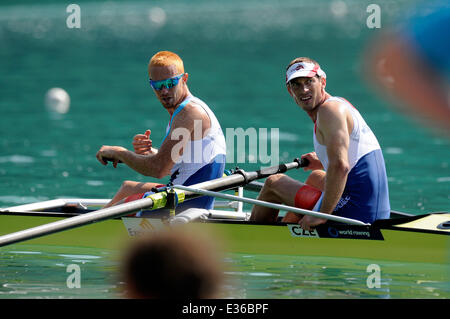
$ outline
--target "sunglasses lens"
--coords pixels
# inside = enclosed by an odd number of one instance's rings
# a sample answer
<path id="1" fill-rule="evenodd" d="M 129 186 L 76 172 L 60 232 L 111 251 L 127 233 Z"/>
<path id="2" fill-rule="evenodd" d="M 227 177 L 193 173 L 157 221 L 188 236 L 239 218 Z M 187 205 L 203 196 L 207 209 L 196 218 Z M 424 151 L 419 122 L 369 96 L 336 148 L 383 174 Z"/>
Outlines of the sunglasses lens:
<path id="1" fill-rule="evenodd" d="M 171 78 L 173 79 L 169 79 L 167 85 L 168 88 L 171 88 L 177 85 L 179 80 L 179 78 Z"/>
<path id="2" fill-rule="evenodd" d="M 150 83 L 152 87 L 156 90 L 162 90 L 165 86 L 168 90 L 169 89 L 177 85 L 182 75 L 179 76 L 160 81 L 154 81 L 150 80 Z"/>
<path id="3" fill-rule="evenodd" d="M 160 90 L 162 89 L 164 85 L 164 81 L 150 81 L 151 86 L 156 90 Z"/>
<path id="4" fill-rule="evenodd" d="M 161 81 L 157 83 L 156 84 L 156 90 L 162 90 L 166 85 L 165 81 Z"/>

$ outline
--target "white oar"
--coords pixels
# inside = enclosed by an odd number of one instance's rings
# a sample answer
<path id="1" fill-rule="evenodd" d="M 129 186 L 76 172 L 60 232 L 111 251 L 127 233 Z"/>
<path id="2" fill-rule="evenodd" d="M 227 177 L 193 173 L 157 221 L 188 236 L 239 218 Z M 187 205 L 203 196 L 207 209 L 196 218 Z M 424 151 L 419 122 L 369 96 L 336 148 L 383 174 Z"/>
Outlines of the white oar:
<path id="1" fill-rule="evenodd" d="M 123 204 L 76 216 L 24 230 L 2 236 L 0 236 L 0 247 L 3 246 L 46 235 L 97 222 L 125 215 L 133 211 L 136 211 L 153 205 L 153 202 L 151 198 L 147 198 Z"/>
<path id="2" fill-rule="evenodd" d="M 150 197 L 107 208 L 62 220 L 9 234 L 0 237 L 0 247 L 10 244 L 15 243 L 42 236 L 105 220 L 126 215 L 131 212 L 150 207 L 153 209 L 162 208 L 155 204 L 150 195 Z M 221 178 L 200 183 L 193 185 L 196 187 L 201 188 L 221 190 L 230 188 L 245 184 L 257 179 L 264 178 L 277 173 L 283 173 L 291 169 L 307 166 L 308 162 L 303 159 L 296 159 L 290 163 L 286 163 L 270 167 L 262 168 L 256 171 L 248 172 L 241 170 L 235 174 Z"/>
<path id="3" fill-rule="evenodd" d="M 360 225 L 364 226 L 371 225 L 365 223 L 358 220 L 337 216 L 308 210 L 289 206 L 285 205 L 272 203 L 264 201 L 253 199 L 226 194 L 210 191 L 188 187 L 180 185 L 175 185 L 174 188 L 180 189 L 186 191 L 207 196 L 211 196 L 226 199 L 240 201 L 246 203 L 277 209 L 316 217 L 354 225 Z"/>

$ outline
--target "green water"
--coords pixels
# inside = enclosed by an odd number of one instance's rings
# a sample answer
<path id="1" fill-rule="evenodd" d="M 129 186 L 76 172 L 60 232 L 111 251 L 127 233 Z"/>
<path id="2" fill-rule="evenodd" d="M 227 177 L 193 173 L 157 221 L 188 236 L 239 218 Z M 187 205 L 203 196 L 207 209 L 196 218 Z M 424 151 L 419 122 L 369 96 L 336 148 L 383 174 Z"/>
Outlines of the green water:
<path id="1" fill-rule="evenodd" d="M 377 264 L 381 269 L 379 286 L 369 288 L 367 282 L 369 274 L 366 268 L 374 262 L 362 259 L 329 258 L 306 256 L 288 256 L 274 255 L 270 256 L 254 255 L 230 254 L 223 260 L 226 268 L 224 282 L 221 288 L 221 298 L 257 299 L 264 298 L 315 298 L 328 299 L 357 298 L 450 298 L 450 287 L 448 283 L 448 266 L 440 264 L 401 263 L 383 262 Z M 118 274 L 120 260 L 114 252 L 105 250 L 42 246 L 16 246 L 0 250 L 0 261 L 2 265 L 0 269 L 0 298 L 121 298 L 125 287 Z M 79 265 L 79 287 L 75 287 L 71 275 L 75 272 L 67 269 L 71 265 Z"/>
<path id="2" fill-rule="evenodd" d="M 359 109 L 379 139 L 386 160 L 392 209 L 417 214 L 434 211 L 448 211 L 450 195 L 449 141 L 420 125 L 407 114 L 400 113 L 371 87 L 362 71 L 363 52 L 370 40 L 392 22 L 409 13 L 415 1 L 377 1 L 382 10 L 382 28 L 378 30 L 366 27 L 367 7 L 372 1 L 245 1 L 196 1 L 172 1 L 95 2 L 77 1 L 81 9 L 81 29 L 69 29 L 66 25 L 66 4 L 51 1 L 1 1 L 0 13 L 0 208 L 8 206 L 61 197 L 110 198 L 124 180 L 149 181 L 127 167 L 102 167 L 94 156 L 101 145 L 120 145 L 130 148 L 132 135 L 150 128 L 156 148 L 164 136 L 168 115 L 157 102 L 148 84 L 146 71 L 148 59 L 158 50 L 173 50 L 183 58 L 191 92 L 206 101 L 215 112 L 223 128 L 279 128 L 280 161 L 288 161 L 312 150 L 312 122 L 292 101 L 283 84 L 285 66 L 296 56 L 309 56 L 319 61 L 327 74 L 327 89 L 331 94 L 345 97 Z M 437 284 L 414 284 L 416 279 L 406 277 L 386 279 L 382 292 L 369 291 L 346 277 L 352 278 L 352 262 L 337 261 L 335 267 L 343 271 L 327 271 L 317 268 L 316 275 L 322 280 L 300 283 L 303 266 L 313 273 L 316 268 L 303 259 L 290 261 L 296 270 L 276 265 L 276 259 L 258 255 L 252 258 L 255 270 L 247 269 L 248 259 L 234 255 L 231 261 L 241 269 L 230 275 L 242 283 L 238 288 L 230 284 L 229 291 L 236 297 L 280 298 L 337 297 L 448 297 L 448 291 Z M 36 274 L 42 266 L 51 273 L 55 263 L 65 264 L 64 258 L 43 251 L 25 267 L 19 268 L 20 261 L 30 255 L 2 250 L 1 278 L 8 281 L 1 288 L 2 296 L 47 296 L 55 297 L 84 296 L 98 298 L 114 296 L 118 284 L 113 281 L 105 286 L 104 279 L 113 276 L 114 266 L 96 250 L 85 254 L 101 258 L 89 259 L 86 277 L 92 279 L 83 292 L 57 288 L 62 279 L 50 276 L 48 286 Z M 71 97 L 70 113 L 62 115 L 48 112 L 44 105 L 44 95 L 51 87 L 63 87 Z M 300 170 L 287 173 L 303 181 L 308 175 Z M 238 165 L 248 170 L 257 168 L 262 164 L 246 162 Z M 238 163 L 230 162 L 227 168 L 233 168 Z M 251 273 L 268 273 L 260 276 Z"/>

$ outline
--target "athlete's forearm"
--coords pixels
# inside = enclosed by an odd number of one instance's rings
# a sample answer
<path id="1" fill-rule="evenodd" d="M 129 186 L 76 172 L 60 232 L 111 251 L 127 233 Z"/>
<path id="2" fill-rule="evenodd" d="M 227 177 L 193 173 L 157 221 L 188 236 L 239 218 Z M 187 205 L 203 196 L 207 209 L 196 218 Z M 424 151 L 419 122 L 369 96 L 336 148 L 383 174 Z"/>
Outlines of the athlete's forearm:
<path id="1" fill-rule="evenodd" d="M 122 150 L 118 155 L 121 161 L 132 169 L 139 173 L 143 175 L 148 176 L 154 177 L 159 179 L 165 177 L 170 172 L 170 168 L 165 167 L 163 161 L 159 159 L 158 152 L 154 154 L 149 154 L 145 155 L 137 154 L 128 150 Z"/>
<path id="2" fill-rule="evenodd" d="M 342 195 L 345 188 L 346 183 L 349 169 L 347 164 L 338 162 L 334 164 L 330 164 L 326 173 L 324 196 L 321 207 L 320 211 L 324 213 L 332 214 Z"/>

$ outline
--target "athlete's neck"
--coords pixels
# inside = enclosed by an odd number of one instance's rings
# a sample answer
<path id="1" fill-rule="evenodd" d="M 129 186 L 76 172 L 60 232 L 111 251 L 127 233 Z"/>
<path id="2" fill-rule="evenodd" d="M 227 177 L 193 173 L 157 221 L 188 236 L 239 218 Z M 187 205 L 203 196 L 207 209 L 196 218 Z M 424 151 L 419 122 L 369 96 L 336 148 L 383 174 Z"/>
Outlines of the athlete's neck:
<path id="1" fill-rule="evenodd" d="M 307 113 L 314 123 L 315 123 L 317 118 L 317 114 L 319 110 L 319 108 L 327 99 L 331 97 L 331 95 L 324 91 L 324 93 L 321 98 L 319 103 L 314 107 L 314 109 L 308 112 Z"/>
<path id="2" fill-rule="evenodd" d="M 166 108 L 169 113 L 171 117 L 175 111 L 182 103 L 184 101 L 188 98 L 192 96 L 189 90 L 187 89 L 184 93 L 178 100 L 175 107 L 170 108 Z"/>

